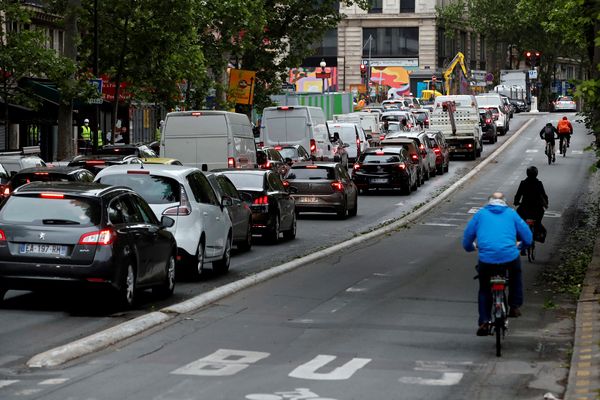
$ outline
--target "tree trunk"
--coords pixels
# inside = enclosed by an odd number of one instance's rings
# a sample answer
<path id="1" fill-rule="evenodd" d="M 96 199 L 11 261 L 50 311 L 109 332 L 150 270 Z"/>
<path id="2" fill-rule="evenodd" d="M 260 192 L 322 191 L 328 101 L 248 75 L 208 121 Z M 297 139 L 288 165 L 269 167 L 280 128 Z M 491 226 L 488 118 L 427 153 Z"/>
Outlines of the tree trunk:
<path id="1" fill-rule="evenodd" d="M 119 64 L 115 78 L 115 85 L 113 105 L 113 110 L 111 118 L 112 135 L 111 136 L 111 143 L 114 144 L 116 133 L 116 125 L 118 110 L 120 90 L 120 86 L 122 78 L 124 71 L 124 62 L 128 46 L 128 35 L 129 15 L 125 16 L 124 29 L 124 33 L 123 44 L 119 60 Z M 131 134 L 129 131 L 128 133 L 130 136 Z M 133 0 L 132 5 L 133 7 Z"/>
<path id="2" fill-rule="evenodd" d="M 72 111 L 72 99 L 61 99 L 58 112 L 58 137 L 57 156 L 58 160 L 63 160 L 72 158 L 75 154 L 77 144 L 73 134 Z M 78 29 L 77 20 L 81 5 L 81 0 L 68 0 L 64 22 L 65 26 L 64 43 L 64 56 L 76 62 L 77 56 Z"/>

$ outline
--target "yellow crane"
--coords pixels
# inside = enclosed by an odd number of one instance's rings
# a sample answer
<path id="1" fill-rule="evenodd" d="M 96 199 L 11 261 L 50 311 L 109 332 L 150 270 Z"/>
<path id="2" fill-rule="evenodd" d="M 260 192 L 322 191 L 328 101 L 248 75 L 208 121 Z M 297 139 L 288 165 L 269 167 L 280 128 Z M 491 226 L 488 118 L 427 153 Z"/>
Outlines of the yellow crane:
<path id="1" fill-rule="evenodd" d="M 451 88 L 450 87 L 451 77 L 457 65 L 460 65 L 462 71 L 464 75 L 465 79 L 467 79 L 469 75 L 464 62 L 465 58 L 463 52 L 458 52 L 446 69 L 443 73 L 445 93 L 446 95 L 450 95 Z"/>

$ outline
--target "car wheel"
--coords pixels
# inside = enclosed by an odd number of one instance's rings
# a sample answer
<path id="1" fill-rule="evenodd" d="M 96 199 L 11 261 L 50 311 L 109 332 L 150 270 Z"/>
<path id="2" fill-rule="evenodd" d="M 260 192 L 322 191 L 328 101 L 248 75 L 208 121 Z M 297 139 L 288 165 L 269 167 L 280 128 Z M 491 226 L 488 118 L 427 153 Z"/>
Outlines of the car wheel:
<path id="1" fill-rule="evenodd" d="M 272 228 L 267 234 L 269 241 L 273 243 L 278 243 L 279 239 L 280 231 L 280 217 L 277 213 L 274 224 Z"/>
<path id="2" fill-rule="evenodd" d="M 121 278 L 120 286 L 118 292 L 118 299 L 119 305 L 127 308 L 131 308 L 135 304 L 137 287 L 135 270 L 133 266 L 131 261 L 129 261 L 125 270 Z"/>
<path id="3" fill-rule="evenodd" d="M 340 219 L 344 219 L 346 218 L 348 214 L 347 203 L 347 199 L 345 199 L 343 204 L 337 212 L 337 217 Z"/>
<path id="4" fill-rule="evenodd" d="M 213 262 L 212 266 L 214 271 L 220 274 L 224 274 L 229 271 L 231 256 L 232 238 L 232 234 L 233 233 L 229 232 L 225 245 L 223 255 L 221 259 Z"/>
<path id="5" fill-rule="evenodd" d="M 437 174 L 442 175 L 443 175 L 444 171 L 444 167 L 443 163 L 438 166 L 440 167 L 437 167 Z"/>
<path id="6" fill-rule="evenodd" d="M 354 205 L 352 209 L 349 210 L 349 216 L 351 216 L 353 217 L 357 215 L 358 207 L 358 193 L 355 197 L 354 201 Z"/>
<path id="7" fill-rule="evenodd" d="M 158 286 L 153 288 L 153 294 L 158 297 L 163 299 L 169 297 L 173 294 L 175 285 L 175 259 L 174 255 L 170 255 L 167 261 L 165 274 L 166 272 L 165 280 Z"/>
<path id="8" fill-rule="evenodd" d="M 294 211 L 293 216 L 292 225 L 290 229 L 286 231 L 283 232 L 283 237 L 287 240 L 291 240 L 295 238 L 296 237 L 297 227 L 297 221 L 296 214 Z"/>
<path id="9" fill-rule="evenodd" d="M 420 186 L 424 184 L 425 182 L 423 171 L 421 169 L 418 179 L 418 186 Z"/>
<path id="10" fill-rule="evenodd" d="M 199 242 L 197 250 L 190 269 L 190 273 L 192 278 L 198 280 L 201 276 L 204 268 L 205 254 L 205 249 L 204 238 L 201 238 L 200 242 Z"/>
<path id="11" fill-rule="evenodd" d="M 417 191 L 418 189 L 418 178 L 417 176 L 414 182 L 414 184 L 412 184 L 412 191 Z"/>
<path id="12" fill-rule="evenodd" d="M 245 240 L 237 245 L 238 249 L 242 251 L 248 251 L 251 249 L 252 245 L 252 221 L 250 220 L 249 219 L 248 224 L 247 231 Z"/>
<path id="13" fill-rule="evenodd" d="M 431 176 L 433 177 L 437 175 L 437 168 L 434 166 L 430 173 L 430 177 Z"/>
<path id="14" fill-rule="evenodd" d="M 444 167 L 444 172 L 446 172 L 446 174 L 449 170 L 449 160 Z"/>
<path id="15" fill-rule="evenodd" d="M 424 177 L 424 181 L 428 181 L 430 178 L 430 172 L 428 167 L 426 170 L 426 173 Z"/>

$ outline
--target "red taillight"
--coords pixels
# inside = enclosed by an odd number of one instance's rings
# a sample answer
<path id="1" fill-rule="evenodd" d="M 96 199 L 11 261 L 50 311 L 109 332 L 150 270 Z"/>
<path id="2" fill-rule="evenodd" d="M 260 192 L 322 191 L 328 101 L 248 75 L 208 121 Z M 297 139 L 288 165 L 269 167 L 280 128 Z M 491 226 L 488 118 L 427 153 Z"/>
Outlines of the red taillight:
<path id="1" fill-rule="evenodd" d="M 315 153 L 317 148 L 315 139 L 310 139 L 310 151 L 311 153 Z"/>
<path id="2" fill-rule="evenodd" d="M 41 193 L 40 196 L 41 198 L 52 199 L 64 199 L 64 194 L 60 193 Z"/>
<path id="3" fill-rule="evenodd" d="M 468 148 L 472 148 L 473 146 L 473 144 L 469 143 L 465 146 Z"/>
<path id="4" fill-rule="evenodd" d="M 203 114 L 200 112 L 192 112 L 191 115 L 194 116 L 200 116 Z"/>
<path id="5" fill-rule="evenodd" d="M 503 284 L 493 284 L 492 286 L 492 290 L 495 291 L 503 291 L 505 287 L 505 285 Z"/>
<path id="6" fill-rule="evenodd" d="M 103 278 L 87 278 L 85 279 L 89 282 L 96 283 L 102 283 L 107 281 Z"/>
<path id="7" fill-rule="evenodd" d="M 282 182 L 284 187 L 289 187 L 290 185 L 289 181 L 286 180 Z"/>
<path id="8" fill-rule="evenodd" d="M 34 172 L 34 175 L 39 175 L 46 176 L 50 174 L 47 172 Z"/>
<path id="9" fill-rule="evenodd" d="M 109 245 L 113 243 L 116 236 L 115 232 L 111 229 L 104 229 L 104 230 L 87 233 L 82 235 L 79 240 L 78 245 Z"/>
<path id="10" fill-rule="evenodd" d="M 342 182 L 338 181 L 335 181 L 331 183 L 331 185 L 335 192 L 336 191 L 341 192 L 344 190 L 344 186 Z"/>
<path id="11" fill-rule="evenodd" d="M 4 196 L 9 196 L 10 194 L 10 186 L 9 188 L 8 186 L 4 188 L 3 192 L 2 192 Z"/>
<path id="12" fill-rule="evenodd" d="M 386 153 L 382 150 L 379 150 L 374 153 L 377 155 L 383 155 Z"/>
<path id="13" fill-rule="evenodd" d="M 172 216 L 191 215 L 191 206 L 184 188 L 181 184 L 180 186 L 180 202 L 179 206 L 171 207 L 165 210 L 162 215 Z"/>
<path id="14" fill-rule="evenodd" d="M 0 241 L 6 241 L 6 239 L 7 241 L 6 236 L 3 230 L 0 229 Z"/>
<path id="15" fill-rule="evenodd" d="M 310 165 L 306 165 L 306 168 L 311 169 L 317 169 L 318 167 L 317 165 L 311 164 Z"/>
<path id="16" fill-rule="evenodd" d="M 418 160 L 418 156 L 417 154 L 413 154 L 412 153 L 411 158 L 413 161 L 417 161 Z"/>
<path id="17" fill-rule="evenodd" d="M 441 150 L 440 149 L 436 147 L 435 149 L 434 147 L 434 153 L 437 155 L 441 154 Z"/>
<path id="18" fill-rule="evenodd" d="M 292 109 L 293 109 L 293 107 L 285 106 L 280 106 L 276 108 L 279 110 L 286 111 Z"/>
<path id="19" fill-rule="evenodd" d="M 282 150 L 282 146 L 275 146 L 274 149 L 279 151 Z"/>
<path id="20" fill-rule="evenodd" d="M 385 139 L 385 135 L 380 135 L 380 141 L 384 140 Z"/>
<path id="21" fill-rule="evenodd" d="M 359 148 L 361 142 L 360 139 L 356 139 L 356 143 Z"/>
<path id="22" fill-rule="evenodd" d="M 361 164 L 357 163 L 356 162 L 353 166 L 354 171 L 355 170 L 359 170 L 361 168 Z"/>
<path id="23" fill-rule="evenodd" d="M 486 125 L 487 124 L 491 124 L 492 123 L 492 119 L 488 118 L 485 120 Z"/>
<path id="24" fill-rule="evenodd" d="M 136 170 L 129 170 L 128 169 L 127 174 L 141 174 L 148 175 L 151 173 L 147 170 L 138 169 Z"/>
<path id="25" fill-rule="evenodd" d="M 258 142 L 257 147 L 261 148 L 264 147 L 264 142 L 260 141 L 262 142 Z"/>
<path id="26" fill-rule="evenodd" d="M 89 160 L 84 163 L 87 165 L 105 165 L 105 161 L 103 160 Z"/>
<path id="27" fill-rule="evenodd" d="M 268 196 L 264 195 L 262 196 L 260 196 L 254 199 L 253 204 L 254 205 L 268 205 L 269 201 L 268 200 Z"/>
<path id="28" fill-rule="evenodd" d="M 406 169 L 406 165 L 403 163 L 399 163 L 398 166 L 399 169 L 404 170 Z"/>
<path id="29" fill-rule="evenodd" d="M 230 168 L 234 168 L 236 167 L 236 163 L 234 158 L 233 157 L 229 157 L 227 160 L 228 167 Z"/>

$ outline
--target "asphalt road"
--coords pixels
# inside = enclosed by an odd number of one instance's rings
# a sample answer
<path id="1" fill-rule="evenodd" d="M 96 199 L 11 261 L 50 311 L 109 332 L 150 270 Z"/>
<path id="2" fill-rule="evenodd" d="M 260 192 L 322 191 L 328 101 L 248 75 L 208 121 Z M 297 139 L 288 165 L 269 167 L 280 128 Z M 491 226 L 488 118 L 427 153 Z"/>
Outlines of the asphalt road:
<path id="1" fill-rule="evenodd" d="M 190 297 L 226 283 L 352 237 L 408 212 L 456 180 L 475 165 L 475 161 L 456 161 L 451 162 L 450 173 L 432 179 L 410 196 L 381 192 L 360 197 L 359 213 L 357 217 L 341 221 L 329 215 L 306 215 L 299 222 L 297 240 L 271 245 L 258 242 L 249 253 L 235 254 L 230 273 L 226 276 L 213 276 L 209 273 L 201 282 L 179 282 L 174 296 L 167 302 L 156 303 L 149 294 L 136 310 L 120 313 L 111 313 L 100 299 L 88 296 L 74 296 L 64 293 L 42 293 L 10 292 L 0 312 L 0 366 L 7 369 L 17 368 L 32 355 L 56 346 L 93 333 L 141 314 Z M 516 117 L 511 123 L 512 132 L 516 131 L 529 117 Z M 507 138 L 501 136 L 499 144 L 484 146 L 484 158 Z"/>

